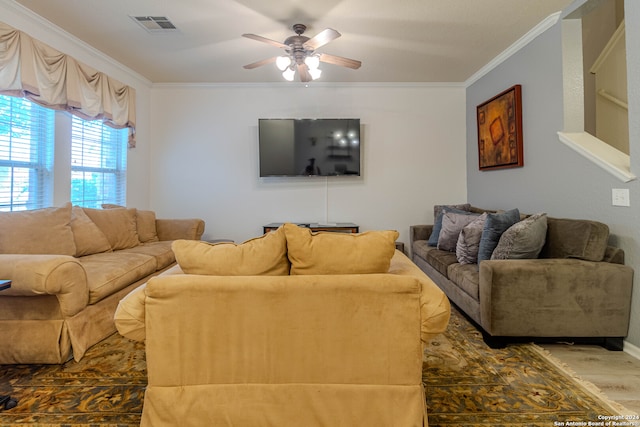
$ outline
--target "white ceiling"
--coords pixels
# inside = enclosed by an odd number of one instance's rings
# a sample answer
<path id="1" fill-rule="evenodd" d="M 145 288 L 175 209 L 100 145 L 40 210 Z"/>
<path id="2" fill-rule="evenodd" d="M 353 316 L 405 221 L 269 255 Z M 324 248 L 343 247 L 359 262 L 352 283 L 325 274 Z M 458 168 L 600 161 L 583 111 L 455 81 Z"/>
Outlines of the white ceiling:
<path id="1" fill-rule="evenodd" d="M 275 65 L 270 64 L 251 70 L 243 70 L 243 65 L 280 54 L 282 49 L 240 36 L 244 33 L 253 33 L 281 42 L 293 33 L 291 26 L 297 22 L 307 25 L 306 35 L 311 37 L 329 26 L 343 35 L 317 51 L 362 60 L 362 68 L 355 70 L 322 63 L 322 82 L 463 82 L 548 16 L 570 4 L 572 0 L 318 0 L 115 0 L 101 1 L 79 0 L 14 0 L 20 4 L 155 83 L 192 83 L 281 82 L 282 78 Z M 129 16 L 166 16 L 179 28 L 177 32 L 152 34 L 144 30 Z"/>

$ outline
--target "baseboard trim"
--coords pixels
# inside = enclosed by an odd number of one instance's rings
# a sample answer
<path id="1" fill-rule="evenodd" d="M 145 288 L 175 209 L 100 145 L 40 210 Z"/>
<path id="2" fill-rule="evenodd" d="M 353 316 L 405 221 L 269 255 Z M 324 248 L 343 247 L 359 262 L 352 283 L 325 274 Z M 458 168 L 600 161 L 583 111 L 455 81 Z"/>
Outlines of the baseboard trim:
<path id="1" fill-rule="evenodd" d="M 634 346 L 636 345 L 631 344 L 627 341 L 624 341 L 624 346 L 623 351 L 628 354 L 640 360 L 640 347 Z"/>

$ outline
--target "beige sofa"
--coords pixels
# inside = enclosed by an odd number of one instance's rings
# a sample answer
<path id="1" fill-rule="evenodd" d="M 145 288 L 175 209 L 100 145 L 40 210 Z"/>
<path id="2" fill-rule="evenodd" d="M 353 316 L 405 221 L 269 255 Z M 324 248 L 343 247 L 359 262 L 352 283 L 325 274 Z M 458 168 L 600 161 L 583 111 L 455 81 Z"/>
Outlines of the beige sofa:
<path id="1" fill-rule="evenodd" d="M 204 231 L 204 221 L 197 219 L 156 219 L 154 212 L 132 209 L 85 209 L 67 204 L 62 207 L 0 214 L 0 278 L 12 280 L 10 289 L 0 291 L 0 364 L 33 363 L 63 363 L 72 356 L 79 361 L 88 348 L 115 332 L 113 315 L 120 299 L 149 278 L 176 264 L 170 243 L 175 239 L 199 239 Z"/>
<path id="2" fill-rule="evenodd" d="M 281 229 L 239 245 L 176 241 L 173 246 L 179 265 L 126 296 L 116 311 L 116 325 L 120 333 L 134 340 L 145 340 L 148 378 L 141 425 L 146 426 L 392 426 L 427 426 L 427 417 L 422 375 L 423 342 L 445 330 L 451 310 L 445 294 L 403 254 L 394 248 L 397 232 L 367 232 L 358 234 L 318 233 L 287 223 Z"/>
<path id="3" fill-rule="evenodd" d="M 474 207 L 467 204 L 445 207 L 447 228 L 441 215 L 442 231 L 434 233 L 434 224 L 410 226 L 410 241 L 413 261 L 447 294 L 451 301 L 479 325 L 488 344 L 500 348 L 510 341 L 562 339 L 599 343 L 612 350 L 621 350 L 628 331 L 631 303 L 633 269 L 624 265 L 624 251 L 609 245 L 609 229 L 607 225 L 596 221 L 548 217 L 544 214 L 522 215 L 518 212 L 519 220 L 511 226 L 507 224 L 503 234 L 495 236 L 498 244 L 491 254 L 491 258 L 475 263 L 465 260 L 465 252 L 472 246 L 474 225 L 464 225 L 465 214 L 454 210 L 462 210 L 473 215 L 491 215 L 495 218 L 506 214 Z M 452 218 L 464 222 L 457 224 L 464 226 L 453 246 L 442 242 L 443 235 L 456 230 Z M 481 224 L 475 236 L 480 238 L 487 229 Z M 435 206 L 434 218 L 441 214 L 442 206 Z M 483 221 L 476 216 L 473 221 Z"/>

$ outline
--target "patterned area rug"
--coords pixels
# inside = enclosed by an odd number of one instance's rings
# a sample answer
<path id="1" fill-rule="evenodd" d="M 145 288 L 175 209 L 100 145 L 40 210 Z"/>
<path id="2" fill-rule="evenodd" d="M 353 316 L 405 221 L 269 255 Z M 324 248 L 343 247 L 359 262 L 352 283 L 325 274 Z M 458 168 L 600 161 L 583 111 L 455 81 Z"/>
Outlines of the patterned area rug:
<path id="1" fill-rule="evenodd" d="M 432 341 L 426 350 L 423 366 L 423 380 L 426 386 L 429 426 L 532 426 L 583 425 L 597 421 L 599 415 L 615 415 L 616 410 L 550 361 L 539 347 L 529 344 L 512 345 L 502 350 L 490 350 L 482 340 L 481 334 L 462 316 L 454 310 L 448 331 Z M 0 413 L 0 427 L 35 425 L 43 427 L 94 427 L 101 426 L 126 427 L 139 425 L 146 379 L 144 346 L 115 334 L 92 348 L 79 363 L 71 361 L 63 365 L 0 365 L 0 394 L 10 393 L 20 401 L 17 407 Z"/>

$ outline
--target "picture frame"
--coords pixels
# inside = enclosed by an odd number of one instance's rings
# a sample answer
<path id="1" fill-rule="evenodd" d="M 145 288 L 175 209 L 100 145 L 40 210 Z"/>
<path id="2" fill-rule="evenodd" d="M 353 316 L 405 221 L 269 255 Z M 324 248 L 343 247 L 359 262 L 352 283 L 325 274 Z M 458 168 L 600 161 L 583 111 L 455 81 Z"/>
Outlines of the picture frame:
<path id="1" fill-rule="evenodd" d="M 523 155 L 522 116 L 522 92 L 521 85 L 514 85 L 483 103 L 477 106 L 478 150 L 479 167 L 480 171 L 520 167 L 524 166 Z"/>

